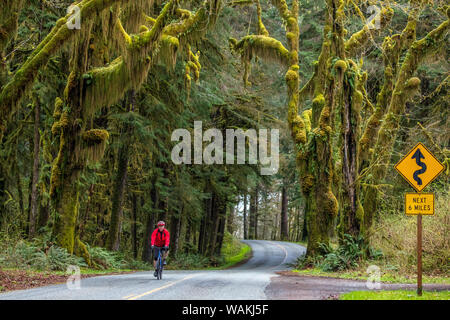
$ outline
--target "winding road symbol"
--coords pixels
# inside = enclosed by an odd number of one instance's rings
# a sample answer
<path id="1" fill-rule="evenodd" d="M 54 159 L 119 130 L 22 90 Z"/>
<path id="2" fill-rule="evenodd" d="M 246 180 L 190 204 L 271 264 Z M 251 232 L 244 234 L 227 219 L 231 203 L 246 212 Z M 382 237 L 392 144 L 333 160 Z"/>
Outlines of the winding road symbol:
<path id="1" fill-rule="evenodd" d="M 420 149 L 421 148 L 418 148 L 412 157 L 412 159 L 415 159 L 417 165 L 421 166 L 421 169 L 415 171 L 413 175 L 413 178 L 417 183 L 420 187 L 422 184 L 422 179 L 419 177 L 418 176 L 426 172 L 427 168 L 426 164 L 425 163 L 421 161 L 421 159 L 425 159 Z"/>

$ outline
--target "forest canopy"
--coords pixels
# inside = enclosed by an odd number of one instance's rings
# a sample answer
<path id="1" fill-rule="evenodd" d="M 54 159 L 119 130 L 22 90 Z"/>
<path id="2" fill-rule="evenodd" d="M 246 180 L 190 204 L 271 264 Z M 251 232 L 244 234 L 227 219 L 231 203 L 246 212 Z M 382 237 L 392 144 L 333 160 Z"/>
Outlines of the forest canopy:
<path id="1" fill-rule="evenodd" d="M 425 143 L 445 166 L 444 173 L 427 189 L 436 193 L 441 212 L 429 226 L 430 233 L 440 234 L 440 228 L 448 229 L 450 150 L 448 79 L 450 7 L 444 0 L 373 1 L 369 0 L 191 0 L 81 0 L 0 0 L 0 248 L 5 251 L 21 241 L 44 251 L 56 246 L 91 268 L 106 267 L 98 251 L 119 253 L 131 261 L 150 262 L 151 252 L 148 243 L 157 221 L 164 220 L 171 235 L 171 258 L 180 261 L 190 255 L 209 264 L 220 264 L 223 246 L 233 239 L 263 239 L 301 242 L 308 247 L 303 266 L 321 263 L 327 254 L 351 241 L 361 246 L 362 258 L 373 259 L 380 248 L 385 259 L 405 269 L 405 261 L 392 262 L 394 245 L 388 239 L 401 236 L 401 223 L 405 223 L 403 195 L 409 188 L 392 166 L 419 141 Z M 245 144 L 244 157 L 219 162 L 213 163 L 173 162 L 173 131 L 181 129 L 194 138 L 196 120 L 202 122 L 203 130 L 213 130 L 225 140 L 227 130 L 276 130 L 278 135 L 254 136 L 258 151 L 277 157 L 275 174 L 264 174 L 261 162 L 238 161 L 252 157 L 252 137 Z M 448 271 L 449 243 L 448 233 L 443 232 L 430 249 L 428 270 Z M 413 248 L 407 243 L 399 249 L 413 256 Z M 197 145 L 202 151 L 208 144 L 204 136 Z M 278 145 L 267 148 L 267 137 Z"/>

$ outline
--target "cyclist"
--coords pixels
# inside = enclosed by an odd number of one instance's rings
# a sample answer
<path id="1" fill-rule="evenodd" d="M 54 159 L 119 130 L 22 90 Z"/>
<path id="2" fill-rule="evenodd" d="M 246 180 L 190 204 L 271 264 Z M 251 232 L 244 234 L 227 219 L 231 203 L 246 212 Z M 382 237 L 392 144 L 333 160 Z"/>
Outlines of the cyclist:
<path id="1" fill-rule="evenodd" d="M 153 232 L 151 236 L 151 247 L 153 251 L 154 259 L 154 266 L 155 270 L 154 275 L 156 278 L 157 274 L 157 261 L 160 251 L 163 258 L 163 264 L 166 265 L 166 259 L 169 252 L 170 234 L 165 228 L 165 222 L 160 220 L 157 224 L 157 228 Z"/>

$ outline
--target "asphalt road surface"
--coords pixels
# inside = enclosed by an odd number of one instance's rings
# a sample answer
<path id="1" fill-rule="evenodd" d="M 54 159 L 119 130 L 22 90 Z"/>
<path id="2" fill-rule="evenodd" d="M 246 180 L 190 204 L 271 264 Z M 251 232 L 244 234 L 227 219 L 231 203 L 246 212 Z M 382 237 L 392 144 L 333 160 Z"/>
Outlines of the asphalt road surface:
<path id="1" fill-rule="evenodd" d="M 193 300 L 242 300 L 251 299 L 260 300 L 268 298 L 265 293 L 265 289 L 270 282 L 270 278 L 276 276 L 275 271 L 287 270 L 306 249 L 299 245 L 287 242 L 283 242 L 260 240 L 249 240 L 243 241 L 252 247 L 253 254 L 252 258 L 240 266 L 226 270 L 220 270 L 164 271 L 162 280 L 156 280 L 152 272 L 140 272 L 129 274 L 103 276 L 81 279 L 79 289 L 70 288 L 65 284 L 52 285 L 33 289 L 16 291 L 0 294 L 0 299 L 27 300 L 76 300 L 80 299 L 87 300 L 101 299 L 106 300 L 136 300 L 140 299 Z"/>

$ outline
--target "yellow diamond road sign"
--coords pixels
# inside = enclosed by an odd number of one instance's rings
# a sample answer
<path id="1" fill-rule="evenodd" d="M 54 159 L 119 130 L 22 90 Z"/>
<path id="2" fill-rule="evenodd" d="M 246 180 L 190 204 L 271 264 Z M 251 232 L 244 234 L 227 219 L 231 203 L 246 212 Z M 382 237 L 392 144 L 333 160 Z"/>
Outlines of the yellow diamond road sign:
<path id="1" fill-rule="evenodd" d="M 422 143 L 418 143 L 412 150 L 395 165 L 395 169 L 403 176 L 417 192 L 420 192 L 444 170 L 444 167 Z"/>

